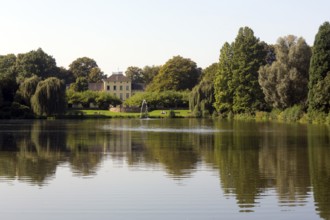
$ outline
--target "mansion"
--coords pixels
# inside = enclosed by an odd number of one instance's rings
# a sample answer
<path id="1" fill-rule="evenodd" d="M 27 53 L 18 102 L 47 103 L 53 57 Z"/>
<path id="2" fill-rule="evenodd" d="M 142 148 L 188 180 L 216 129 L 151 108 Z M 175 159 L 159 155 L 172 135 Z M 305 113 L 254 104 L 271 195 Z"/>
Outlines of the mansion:
<path id="1" fill-rule="evenodd" d="M 143 85 L 134 85 L 128 77 L 124 76 L 122 72 L 116 72 L 111 75 L 111 76 L 107 78 L 102 80 L 102 82 L 94 83 L 89 83 L 88 85 L 88 89 L 94 91 L 104 91 L 109 93 L 119 98 L 123 101 L 124 101 L 129 98 L 137 92 L 142 91 L 144 90 Z"/>

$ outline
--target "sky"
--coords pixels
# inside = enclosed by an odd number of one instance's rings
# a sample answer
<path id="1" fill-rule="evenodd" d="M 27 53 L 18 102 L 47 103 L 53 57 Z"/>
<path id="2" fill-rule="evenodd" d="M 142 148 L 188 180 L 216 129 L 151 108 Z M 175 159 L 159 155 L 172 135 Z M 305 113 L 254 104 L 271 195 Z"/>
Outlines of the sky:
<path id="1" fill-rule="evenodd" d="M 24 53 L 41 48 L 48 54 L 55 58 L 58 66 L 68 67 L 71 62 L 80 57 L 89 57 L 95 60 L 104 73 L 110 76 L 112 72 L 121 71 L 125 72 L 128 66 L 136 66 L 142 68 L 147 65 L 161 65 L 174 56 L 178 55 L 193 60 L 200 67 L 205 68 L 213 63 L 218 61 L 222 45 L 226 42 L 233 42 L 240 27 L 249 26 L 254 32 L 255 36 L 269 44 L 275 44 L 278 38 L 292 34 L 305 39 L 309 45 L 313 45 L 315 35 L 320 25 L 326 21 L 330 21 L 330 0 L 197 0 L 9 0 L 0 0 L 0 55 Z"/>

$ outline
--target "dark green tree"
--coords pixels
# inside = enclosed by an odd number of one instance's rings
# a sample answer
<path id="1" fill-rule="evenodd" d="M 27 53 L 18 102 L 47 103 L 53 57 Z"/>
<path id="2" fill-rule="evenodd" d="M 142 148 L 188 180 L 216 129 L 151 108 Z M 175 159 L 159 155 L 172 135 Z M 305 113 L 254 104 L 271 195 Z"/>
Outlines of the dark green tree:
<path id="1" fill-rule="evenodd" d="M 64 82 L 54 77 L 50 77 L 45 80 L 38 83 L 35 93 L 31 99 L 32 108 L 35 114 L 41 116 L 50 116 L 63 114 L 65 111 L 65 107 L 66 103 L 65 98 L 65 86 Z"/>
<path id="2" fill-rule="evenodd" d="M 22 104 L 29 106 L 31 106 L 31 99 L 33 95 L 34 95 L 38 84 L 41 80 L 41 78 L 35 75 L 31 77 L 26 79 L 21 83 L 17 92 L 19 97 L 20 96 L 23 100 L 23 102 Z"/>
<path id="3" fill-rule="evenodd" d="M 3 98 L 1 86 L 0 88 L 0 108 L 3 104 Z"/>
<path id="4" fill-rule="evenodd" d="M 233 52 L 232 69 L 233 75 L 231 88 L 235 89 L 233 100 L 233 113 L 252 113 L 258 110 L 262 110 L 265 106 L 264 96 L 260 86 L 258 82 L 258 71 L 261 66 L 265 65 L 266 61 L 265 60 L 267 54 L 263 46 L 260 42 L 259 39 L 254 36 L 253 30 L 247 27 L 241 28 L 240 29 L 233 45 Z"/>
<path id="5" fill-rule="evenodd" d="M 147 91 L 154 91 L 156 92 L 170 90 L 184 90 L 188 89 L 191 90 L 197 83 L 201 73 L 201 70 L 197 67 L 196 63 L 189 59 L 180 56 L 176 56 L 169 60 L 162 66 L 158 75 L 154 77 L 153 81 L 147 86 Z"/>
<path id="6" fill-rule="evenodd" d="M 100 82 L 103 78 L 104 80 L 105 76 L 104 74 L 99 67 L 95 67 L 91 69 L 91 72 L 90 70 L 87 80 L 88 78 L 88 82 L 93 83 Z"/>
<path id="7" fill-rule="evenodd" d="M 79 58 L 72 62 L 69 66 L 69 71 L 72 72 L 72 73 L 76 80 L 78 77 L 82 77 L 86 78 L 88 82 L 97 82 L 104 78 L 105 77 L 104 74 L 99 68 L 95 60 L 87 57 L 81 57 L 83 58 Z"/>
<path id="8" fill-rule="evenodd" d="M 232 110 L 234 91 L 235 88 L 232 85 L 232 78 L 233 78 L 232 74 L 233 50 L 233 46 L 226 42 L 223 46 L 220 52 L 220 58 L 218 67 L 218 71 L 216 75 L 214 83 L 215 101 L 214 106 L 217 111 L 218 112 L 222 114 L 230 112 Z"/>
<path id="9" fill-rule="evenodd" d="M 12 101 L 13 102 L 18 85 L 16 81 L 16 72 L 15 70 L 16 56 L 12 54 L 7 54 L 9 55 L 0 56 L 0 87 L 3 99 L 3 104 L 8 103 L 9 105 Z"/>
<path id="10" fill-rule="evenodd" d="M 110 108 L 110 105 L 115 106 L 120 105 L 122 103 L 120 99 L 119 98 L 112 95 L 106 92 L 99 92 L 98 96 L 95 100 L 97 105 L 98 105 L 100 109 L 106 110 Z"/>
<path id="11" fill-rule="evenodd" d="M 141 68 L 133 66 L 130 66 L 130 68 L 129 66 L 125 72 L 126 77 L 127 77 L 132 80 L 130 81 L 133 83 L 144 83 L 143 74 L 143 72 Z"/>
<path id="12" fill-rule="evenodd" d="M 213 104 L 215 102 L 214 91 L 214 80 L 216 75 L 218 71 L 218 63 L 214 63 L 205 69 L 202 74 L 202 78 L 199 84 L 195 86 L 190 94 L 189 103 L 190 110 L 197 116 L 205 116 L 213 113 L 214 109 Z"/>
<path id="13" fill-rule="evenodd" d="M 309 65 L 311 54 L 311 50 L 303 38 L 298 38 L 292 35 L 290 35 L 285 37 L 279 38 L 275 47 L 276 57 L 276 61 L 270 65 L 268 64 L 260 68 L 259 73 L 259 82 L 262 88 L 267 103 L 275 108 L 284 109 L 298 104 L 304 106 L 307 99 L 307 90 Z"/>
<path id="14" fill-rule="evenodd" d="M 43 78 L 41 79 L 45 79 L 49 77 L 54 77 L 58 76 L 59 72 L 59 68 L 56 66 L 56 62 L 54 58 L 51 56 L 47 54 L 40 48 L 38 50 L 29 52 L 24 54 L 19 54 L 17 57 L 16 64 L 16 68 L 18 80 L 20 82 L 24 81 L 25 78 L 28 78 L 34 75 Z"/>
<path id="15" fill-rule="evenodd" d="M 58 78 L 65 81 L 65 84 L 70 84 L 75 82 L 75 78 L 72 72 L 63 67 L 59 67 L 59 71 L 57 77 Z"/>
<path id="16" fill-rule="evenodd" d="M 161 66 L 145 66 L 142 71 L 144 83 L 147 85 L 152 82 L 153 78 L 159 73 Z"/>
<path id="17" fill-rule="evenodd" d="M 323 93 L 318 93 L 319 90 L 326 91 L 330 84 L 326 84 L 330 81 L 325 79 L 328 77 L 329 79 L 330 71 L 330 23 L 325 21 L 319 28 L 318 32 L 315 37 L 314 44 L 312 51 L 312 55 L 310 65 L 309 74 L 309 84 L 308 86 L 309 90 L 308 99 L 309 111 L 313 111 L 315 110 L 322 111 L 328 113 L 330 108 L 330 101 L 327 95 Z M 323 88 L 318 88 L 321 86 Z"/>
<path id="18" fill-rule="evenodd" d="M 70 88 L 77 92 L 80 92 L 88 90 L 88 81 L 86 77 L 78 77 L 75 82 L 76 83 L 71 84 Z"/>

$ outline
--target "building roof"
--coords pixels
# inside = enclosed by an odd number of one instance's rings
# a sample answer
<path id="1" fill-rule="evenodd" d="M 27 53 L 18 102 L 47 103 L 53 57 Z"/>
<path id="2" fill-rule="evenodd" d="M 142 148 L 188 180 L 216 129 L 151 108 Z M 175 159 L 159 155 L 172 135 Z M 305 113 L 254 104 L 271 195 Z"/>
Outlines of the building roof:
<path id="1" fill-rule="evenodd" d="M 127 77 L 125 76 L 121 73 L 115 73 L 113 74 L 109 77 L 106 79 L 104 80 L 107 82 L 119 82 L 117 81 L 124 82 L 130 82 L 131 80 Z"/>

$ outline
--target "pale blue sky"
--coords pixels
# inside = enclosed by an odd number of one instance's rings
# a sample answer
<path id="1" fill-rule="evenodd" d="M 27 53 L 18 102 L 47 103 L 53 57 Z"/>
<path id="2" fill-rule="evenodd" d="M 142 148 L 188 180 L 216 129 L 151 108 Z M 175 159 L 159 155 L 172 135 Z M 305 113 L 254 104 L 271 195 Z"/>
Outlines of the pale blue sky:
<path id="1" fill-rule="evenodd" d="M 237 34 L 239 28 L 247 26 L 253 29 L 257 37 L 266 42 L 272 44 L 276 42 L 277 38 L 291 34 L 304 37 L 308 44 L 312 45 L 319 26 L 326 21 L 330 21 L 330 0 L 279 0 L 275 1 L 259 0 L 130 0 L 0 0 L 0 54 L 16 53 L 23 53 L 41 48 L 56 59 L 58 65 L 66 67 L 76 58 L 86 56 L 95 59 L 102 70 L 108 75 L 117 70 L 125 71 L 128 66 L 162 65 L 173 56 L 178 55 L 192 59 L 199 66 L 204 68 L 218 60 L 220 48 L 226 41 L 232 42 Z"/>

